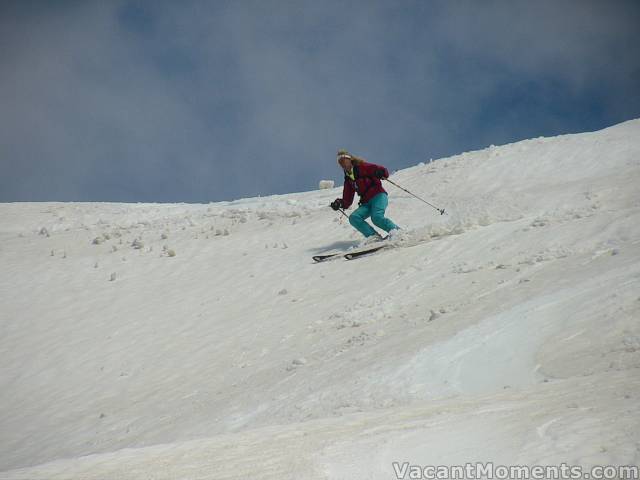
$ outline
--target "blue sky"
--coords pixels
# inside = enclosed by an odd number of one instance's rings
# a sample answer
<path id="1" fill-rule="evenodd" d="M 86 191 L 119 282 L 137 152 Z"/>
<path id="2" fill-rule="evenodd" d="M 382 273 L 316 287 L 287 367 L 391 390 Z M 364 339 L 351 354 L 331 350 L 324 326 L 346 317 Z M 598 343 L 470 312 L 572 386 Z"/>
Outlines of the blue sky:
<path id="1" fill-rule="evenodd" d="M 319 179 L 342 179 L 335 162 L 335 151 L 342 147 L 394 170 L 427 160 L 533 137 L 594 130 L 640 116 L 640 1 L 513 1 L 362 1 L 222 0 L 200 1 L 2 1 L 0 8 L 0 201 L 72 201 L 203 202 L 315 189 Z"/>

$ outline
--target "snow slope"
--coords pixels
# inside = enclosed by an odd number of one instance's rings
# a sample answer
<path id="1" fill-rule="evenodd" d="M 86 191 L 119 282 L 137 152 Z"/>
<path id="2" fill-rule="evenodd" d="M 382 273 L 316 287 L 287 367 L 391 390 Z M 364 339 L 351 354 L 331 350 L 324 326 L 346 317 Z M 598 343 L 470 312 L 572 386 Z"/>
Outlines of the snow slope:
<path id="1" fill-rule="evenodd" d="M 429 465 L 495 461 L 501 464 L 639 464 L 640 458 L 640 120 L 633 120 L 599 132 L 529 140 L 460 155 L 397 172 L 391 179 L 449 211 L 444 217 L 389 184 L 389 216 L 406 229 L 406 246 L 356 260 L 312 264 L 312 254 L 358 244 L 358 235 L 326 205 L 339 194 L 339 189 L 199 205 L 25 203 L 0 205 L 0 473 L 2 479 L 196 478 L 201 479 L 395 479 L 392 461 Z"/>

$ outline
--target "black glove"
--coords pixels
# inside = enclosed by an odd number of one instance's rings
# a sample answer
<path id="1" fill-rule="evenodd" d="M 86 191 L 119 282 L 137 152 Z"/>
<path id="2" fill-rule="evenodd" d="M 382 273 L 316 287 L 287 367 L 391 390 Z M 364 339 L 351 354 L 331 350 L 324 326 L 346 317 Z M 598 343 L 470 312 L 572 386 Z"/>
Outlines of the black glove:
<path id="1" fill-rule="evenodd" d="M 382 179 L 387 177 L 385 170 L 385 169 L 380 168 L 375 171 L 375 175 L 378 179 Z"/>
<path id="2" fill-rule="evenodd" d="M 336 211 L 343 207 L 343 201 L 341 198 L 337 198 L 330 204 L 331 208 Z"/>

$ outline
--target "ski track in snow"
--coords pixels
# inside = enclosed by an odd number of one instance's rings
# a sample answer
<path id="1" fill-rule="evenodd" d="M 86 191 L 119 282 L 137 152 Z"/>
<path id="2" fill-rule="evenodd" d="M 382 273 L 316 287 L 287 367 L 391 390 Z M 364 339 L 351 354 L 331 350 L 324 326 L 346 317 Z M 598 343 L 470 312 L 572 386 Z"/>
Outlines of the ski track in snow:
<path id="1" fill-rule="evenodd" d="M 345 220 L 326 207 L 340 189 L 246 199 L 202 205 L 179 204 L 37 203 L 0 204 L 1 323 L 0 404 L 0 479 L 196 478 L 201 479 L 394 479 L 393 462 L 433 465 L 494 461 L 501 464 L 592 465 L 640 464 L 640 120 L 634 120 L 598 132 L 528 140 L 423 164 L 395 173 L 392 180 L 448 210 L 444 217 L 389 184 L 389 216 L 406 229 L 398 246 L 361 259 L 314 264 L 311 255 L 354 247 L 361 240 Z"/>

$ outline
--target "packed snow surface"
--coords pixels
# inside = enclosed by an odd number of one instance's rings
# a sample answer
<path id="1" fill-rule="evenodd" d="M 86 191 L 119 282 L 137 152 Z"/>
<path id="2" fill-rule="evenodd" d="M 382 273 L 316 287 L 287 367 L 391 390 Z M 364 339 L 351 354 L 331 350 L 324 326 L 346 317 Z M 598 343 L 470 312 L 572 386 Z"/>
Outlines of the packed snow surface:
<path id="1" fill-rule="evenodd" d="M 361 239 L 344 218 L 326 206 L 341 193 L 336 189 L 200 205 L 181 204 L 23 203 L 0 205 L 0 479 L 396 479 L 393 462 L 424 466 L 490 462 L 502 465 L 631 465 L 640 463 L 640 123 L 635 120 L 593 133 L 533 139 L 422 164 L 392 174 L 392 180 L 447 210 L 444 216 L 389 184 L 389 217 L 405 229 L 396 246 L 364 258 L 313 264 L 312 255 L 356 246 Z"/>

